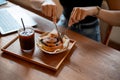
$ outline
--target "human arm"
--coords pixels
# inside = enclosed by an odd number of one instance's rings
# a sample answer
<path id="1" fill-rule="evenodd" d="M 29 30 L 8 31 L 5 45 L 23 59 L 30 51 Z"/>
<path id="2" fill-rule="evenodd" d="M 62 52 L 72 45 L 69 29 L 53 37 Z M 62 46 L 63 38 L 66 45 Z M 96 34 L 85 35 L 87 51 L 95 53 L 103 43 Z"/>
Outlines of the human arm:
<path id="1" fill-rule="evenodd" d="M 110 10 L 112 11 L 108 10 L 102 9 L 98 7 L 94 6 L 95 7 L 75 7 L 72 12 L 69 20 L 68 26 L 74 25 L 73 24 L 78 22 L 84 19 L 85 19 L 85 17 L 89 16 L 93 16 L 97 17 L 102 20 L 106 22 L 111 25 L 120 25 L 120 16 L 119 18 L 120 14 L 120 11 L 114 11 Z"/>
<path id="2" fill-rule="evenodd" d="M 51 0 L 30 0 L 32 7 L 37 10 L 40 10 L 45 16 L 50 17 L 52 18 L 54 22 L 56 22 L 57 14 L 57 7 L 55 3 Z"/>
<path id="3" fill-rule="evenodd" d="M 102 20 L 111 25 L 118 26 L 120 26 L 120 10 L 118 11 L 113 10 L 109 10 L 101 9 L 98 15 L 95 16 Z"/>

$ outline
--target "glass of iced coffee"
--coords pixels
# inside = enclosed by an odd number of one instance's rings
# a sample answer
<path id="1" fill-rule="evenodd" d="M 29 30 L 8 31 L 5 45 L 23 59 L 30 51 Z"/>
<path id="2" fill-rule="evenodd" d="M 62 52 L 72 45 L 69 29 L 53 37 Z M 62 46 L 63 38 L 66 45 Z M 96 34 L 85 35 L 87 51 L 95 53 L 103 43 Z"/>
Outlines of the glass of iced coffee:
<path id="1" fill-rule="evenodd" d="M 22 51 L 26 53 L 29 53 L 34 51 L 35 43 L 35 39 L 34 41 L 35 38 L 34 37 L 35 33 L 33 29 L 32 28 L 28 28 L 24 29 L 22 28 L 18 30 L 18 33 L 20 45 Z"/>

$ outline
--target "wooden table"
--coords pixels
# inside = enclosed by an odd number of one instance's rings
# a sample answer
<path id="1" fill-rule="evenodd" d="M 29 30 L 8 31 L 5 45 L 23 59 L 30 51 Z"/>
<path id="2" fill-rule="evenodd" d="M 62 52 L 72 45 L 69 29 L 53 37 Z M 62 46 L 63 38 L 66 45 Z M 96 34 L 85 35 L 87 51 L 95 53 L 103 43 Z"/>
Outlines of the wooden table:
<path id="1" fill-rule="evenodd" d="M 72 39 L 76 40 L 76 44 L 75 45 L 71 51 L 69 55 L 64 61 L 61 66 L 59 70 L 55 71 L 50 70 L 33 64 L 10 55 L 6 54 L 3 55 L 2 51 L 0 51 L 0 80 L 120 80 L 120 52 L 116 50 L 102 44 L 94 41 L 76 33 L 69 30 L 67 35 Z M 53 27 L 52 26 L 53 24 L 51 22 L 44 18 L 34 14 L 28 11 L 28 12 L 38 24 L 37 30 L 38 29 L 44 31 L 48 31 L 52 30 Z M 0 49 L 4 46 L 18 34 L 15 33 L 13 34 L 12 34 L 4 36 L 0 36 Z"/>

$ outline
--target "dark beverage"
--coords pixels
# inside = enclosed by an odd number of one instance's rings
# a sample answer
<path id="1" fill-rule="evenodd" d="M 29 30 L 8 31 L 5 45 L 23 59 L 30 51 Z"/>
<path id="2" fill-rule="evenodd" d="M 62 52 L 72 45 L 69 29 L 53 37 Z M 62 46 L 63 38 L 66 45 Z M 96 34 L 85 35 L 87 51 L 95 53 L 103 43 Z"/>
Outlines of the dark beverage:
<path id="1" fill-rule="evenodd" d="M 25 52 L 27 51 L 28 52 L 33 50 L 35 45 L 34 38 L 34 30 L 31 28 L 27 28 L 24 30 L 25 29 L 21 29 L 18 31 L 20 44 L 22 50 Z"/>

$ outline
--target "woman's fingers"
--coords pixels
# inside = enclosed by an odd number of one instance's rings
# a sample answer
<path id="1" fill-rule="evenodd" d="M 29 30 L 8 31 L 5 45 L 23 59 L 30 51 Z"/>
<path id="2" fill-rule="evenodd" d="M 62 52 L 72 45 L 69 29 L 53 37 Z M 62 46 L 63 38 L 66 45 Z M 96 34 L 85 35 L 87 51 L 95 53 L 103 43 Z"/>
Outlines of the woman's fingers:
<path id="1" fill-rule="evenodd" d="M 77 14 L 78 16 L 78 12 L 77 8 L 74 8 L 71 14 L 68 25 L 69 26 L 73 25 L 74 23 L 78 21 L 77 18 L 78 20 Z"/>
<path id="2" fill-rule="evenodd" d="M 50 5 L 46 4 L 48 5 L 43 5 L 42 8 L 42 13 L 46 16 L 51 17 L 53 20 L 53 18 L 56 19 L 57 15 L 57 9 L 56 5 L 54 5 L 48 4 Z"/>
<path id="3" fill-rule="evenodd" d="M 46 15 L 46 10 L 47 6 L 45 5 L 46 6 L 42 6 L 41 9 L 43 14 Z"/>
<path id="4" fill-rule="evenodd" d="M 82 16 L 81 11 L 78 7 L 76 17 L 76 21 L 79 21 L 81 18 L 81 14 Z"/>
<path id="5" fill-rule="evenodd" d="M 69 20 L 68 26 L 72 26 L 73 24 L 77 23 L 82 20 L 85 19 L 86 15 L 87 17 L 85 9 L 79 8 L 80 7 L 75 7 L 72 12 Z"/>
<path id="6" fill-rule="evenodd" d="M 57 21 L 57 7 L 55 7 L 57 6 L 53 7 L 51 17 L 52 15 L 53 22 L 56 23 Z"/>
<path id="7" fill-rule="evenodd" d="M 48 16 L 51 16 L 51 8 L 48 4 L 48 11 L 47 9 Z"/>
<path id="8" fill-rule="evenodd" d="M 74 12 L 75 14 L 74 8 L 71 14 L 69 19 L 68 26 L 71 26 L 73 23 L 72 19 L 73 21 Z"/>

